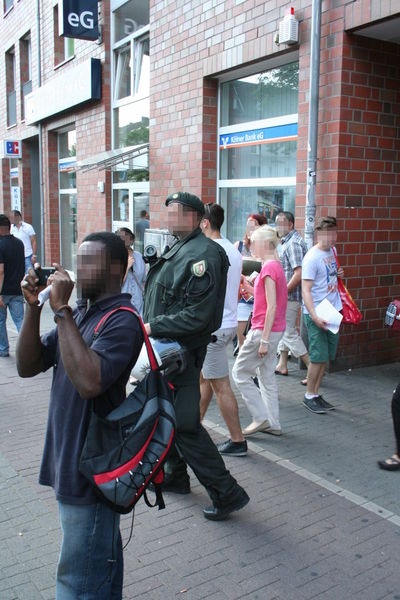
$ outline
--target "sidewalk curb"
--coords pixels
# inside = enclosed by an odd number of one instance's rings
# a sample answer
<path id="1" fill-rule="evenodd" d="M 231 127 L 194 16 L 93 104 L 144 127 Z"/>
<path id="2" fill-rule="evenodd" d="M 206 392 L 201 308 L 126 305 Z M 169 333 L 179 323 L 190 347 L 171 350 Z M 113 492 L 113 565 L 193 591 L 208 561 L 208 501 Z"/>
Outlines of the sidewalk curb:
<path id="1" fill-rule="evenodd" d="M 248 448 L 253 452 L 277 464 L 307 480 L 312 482 L 329 491 L 348 500 L 354 504 L 400 527 L 400 516 L 363 497 L 332 483 L 326 479 L 322 478 L 308 470 L 298 466 L 290 460 L 281 457 L 263 448 L 254 442 L 247 440 Z M 216 433 L 229 437 L 228 430 L 207 419 L 203 419 L 203 425 Z"/>

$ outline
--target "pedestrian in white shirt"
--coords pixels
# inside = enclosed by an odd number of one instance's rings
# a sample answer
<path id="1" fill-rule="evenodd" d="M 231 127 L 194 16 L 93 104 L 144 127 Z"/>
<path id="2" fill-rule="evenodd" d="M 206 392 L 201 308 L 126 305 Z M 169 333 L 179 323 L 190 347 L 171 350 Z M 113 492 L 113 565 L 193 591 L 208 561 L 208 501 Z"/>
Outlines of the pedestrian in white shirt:
<path id="1" fill-rule="evenodd" d="M 303 402 L 304 406 L 312 412 L 322 414 L 335 408 L 320 395 L 319 390 L 324 372 L 329 360 L 334 360 L 339 340 L 339 332 L 335 334 L 329 331 L 327 322 L 317 315 L 316 308 L 326 298 L 339 312 L 343 307 L 337 287 L 337 278 L 344 276 L 343 269 L 338 267 L 334 250 L 334 245 L 337 238 L 337 227 L 336 218 L 332 216 L 326 216 L 319 219 L 316 229 L 317 237 L 317 243 L 308 251 L 303 260 L 302 267 L 302 288 L 304 321 L 307 329 L 309 348 L 309 361 L 307 376 L 307 389 Z"/>
<path id="2" fill-rule="evenodd" d="M 217 243 L 225 250 L 230 264 L 228 272 L 223 315 L 221 326 L 215 333 L 216 341 L 208 344 L 200 378 L 201 397 L 200 402 L 200 415 L 202 420 L 205 414 L 214 393 L 222 415 L 230 433 L 230 439 L 218 445 L 218 449 L 221 454 L 235 456 L 245 456 L 247 452 L 247 444 L 242 433 L 239 417 L 237 402 L 230 385 L 228 359 L 227 351 L 237 333 L 237 301 L 242 269 L 242 257 L 240 253 L 229 240 L 221 236 L 220 230 L 224 220 L 224 209 L 217 204 L 205 205 L 205 214 L 200 224 L 203 234 Z"/>
<path id="3" fill-rule="evenodd" d="M 28 273 L 29 268 L 31 268 L 37 260 L 37 244 L 35 231 L 31 224 L 23 221 L 21 212 L 17 210 L 13 210 L 11 213 L 11 225 L 10 234 L 19 239 L 23 242 L 25 251 L 25 273 Z"/>

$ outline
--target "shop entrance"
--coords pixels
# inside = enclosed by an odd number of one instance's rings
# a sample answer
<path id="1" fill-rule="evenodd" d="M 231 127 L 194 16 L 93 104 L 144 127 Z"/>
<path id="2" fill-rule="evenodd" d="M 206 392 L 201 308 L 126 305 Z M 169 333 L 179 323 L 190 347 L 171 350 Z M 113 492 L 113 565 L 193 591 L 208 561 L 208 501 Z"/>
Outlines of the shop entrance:
<path id="1" fill-rule="evenodd" d="M 113 202 L 112 207 L 113 211 L 112 220 L 112 228 L 114 232 L 121 227 L 126 227 L 135 233 L 135 249 L 143 253 L 143 241 L 145 229 L 149 228 L 149 181 L 145 182 L 126 182 L 113 185 Z"/>

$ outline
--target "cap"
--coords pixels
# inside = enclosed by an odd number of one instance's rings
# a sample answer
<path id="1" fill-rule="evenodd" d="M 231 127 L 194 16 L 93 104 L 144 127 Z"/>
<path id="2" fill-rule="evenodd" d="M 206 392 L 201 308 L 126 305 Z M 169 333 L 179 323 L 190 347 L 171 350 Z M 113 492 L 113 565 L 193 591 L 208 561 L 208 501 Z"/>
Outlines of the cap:
<path id="1" fill-rule="evenodd" d="M 178 192 L 168 196 L 165 203 L 167 207 L 170 203 L 179 203 L 190 208 L 194 211 L 196 211 L 202 215 L 204 215 L 205 211 L 203 202 L 196 196 L 186 192 Z"/>

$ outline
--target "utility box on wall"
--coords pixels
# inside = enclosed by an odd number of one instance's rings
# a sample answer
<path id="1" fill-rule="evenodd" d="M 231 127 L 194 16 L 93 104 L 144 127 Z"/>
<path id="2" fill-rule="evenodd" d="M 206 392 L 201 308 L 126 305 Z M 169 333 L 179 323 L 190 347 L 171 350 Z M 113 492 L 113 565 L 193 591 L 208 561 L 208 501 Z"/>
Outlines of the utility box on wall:
<path id="1" fill-rule="evenodd" d="M 279 44 L 294 44 L 298 43 L 299 39 L 299 24 L 297 20 L 294 15 L 294 8 L 292 7 L 289 12 L 279 24 Z"/>

